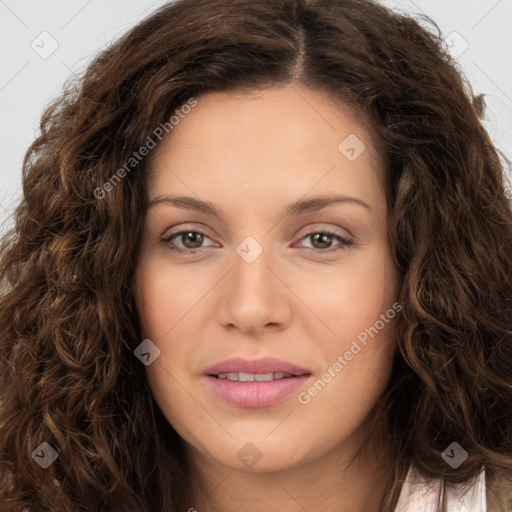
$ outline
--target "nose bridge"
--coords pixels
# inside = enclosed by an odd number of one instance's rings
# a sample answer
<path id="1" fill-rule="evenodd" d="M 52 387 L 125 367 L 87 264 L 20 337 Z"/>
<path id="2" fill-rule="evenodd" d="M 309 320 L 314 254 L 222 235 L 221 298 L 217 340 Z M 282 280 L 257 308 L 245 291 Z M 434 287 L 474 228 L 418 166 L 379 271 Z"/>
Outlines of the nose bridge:
<path id="1" fill-rule="evenodd" d="M 270 300 L 268 296 L 265 298 L 260 295 L 271 293 L 271 289 L 274 284 L 270 282 L 274 277 L 268 268 L 272 266 L 272 254 L 267 245 L 263 247 L 263 241 L 260 243 L 254 236 L 247 236 L 236 248 L 236 255 L 234 259 L 234 267 L 233 283 L 237 293 L 242 293 L 243 298 L 249 298 L 254 301 L 258 297 L 263 300 Z"/>
<path id="2" fill-rule="evenodd" d="M 218 304 L 218 321 L 225 325 L 232 324 L 243 330 L 253 330 L 268 324 L 280 324 L 286 321 L 287 317 L 283 312 L 288 311 L 285 302 L 282 286 L 271 269 L 275 267 L 274 260 L 271 250 L 265 247 L 252 236 L 247 236 L 236 248 L 232 263 L 233 267 Z"/>

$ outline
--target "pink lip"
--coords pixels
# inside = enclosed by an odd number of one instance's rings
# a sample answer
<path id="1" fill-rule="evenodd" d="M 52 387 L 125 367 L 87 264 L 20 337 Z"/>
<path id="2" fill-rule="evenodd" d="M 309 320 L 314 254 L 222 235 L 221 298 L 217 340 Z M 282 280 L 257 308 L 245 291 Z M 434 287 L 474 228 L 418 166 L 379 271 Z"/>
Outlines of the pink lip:
<path id="1" fill-rule="evenodd" d="M 248 360 L 241 358 L 233 358 L 216 364 L 206 369 L 203 373 L 206 375 L 217 375 L 220 373 L 235 373 L 239 372 L 256 373 L 276 373 L 281 372 L 296 375 L 301 375 L 312 372 L 306 369 L 280 359 L 271 357 L 266 357 L 258 360 Z"/>
<path id="2" fill-rule="evenodd" d="M 230 405 L 239 407 L 252 408 L 268 407 L 279 402 L 302 386 L 311 377 L 311 373 L 306 369 L 276 358 L 267 358 L 251 361 L 240 358 L 235 358 L 217 364 L 207 369 L 204 373 L 213 392 L 222 400 Z M 258 373 L 281 373 L 292 374 L 293 376 L 271 381 L 259 382 L 241 382 L 218 378 L 214 376 L 220 373 L 239 373 L 237 372 Z"/>

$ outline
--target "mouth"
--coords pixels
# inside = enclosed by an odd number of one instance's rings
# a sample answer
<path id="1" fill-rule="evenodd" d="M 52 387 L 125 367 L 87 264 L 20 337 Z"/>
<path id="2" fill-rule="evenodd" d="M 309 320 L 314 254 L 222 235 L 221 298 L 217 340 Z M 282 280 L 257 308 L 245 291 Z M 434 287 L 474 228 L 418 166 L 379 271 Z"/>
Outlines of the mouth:
<path id="1" fill-rule="evenodd" d="M 283 401 L 311 379 L 312 374 L 309 370 L 276 358 L 266 358 L 258 360 L 248 360 L 240 358 L 235 358 L 217 364 L 204 371 L 204 376 L 213 394 L 224 403 L 234 407 L 251 408 L 258 408 L 269 407 Z"/>
<path id="2" fill-rule="evenodd" d="M 228 372 L 230 373 L 209 374 L 209 376 L 219 379 L 226 379 L 230 381 L 243 382 L 266 382 L 290 378 L 299 377 L 303 375 L 310 375 L 310 372 L 304 372 L 293 374 L 281 372 L 259 373 L 237 372 Z"/>

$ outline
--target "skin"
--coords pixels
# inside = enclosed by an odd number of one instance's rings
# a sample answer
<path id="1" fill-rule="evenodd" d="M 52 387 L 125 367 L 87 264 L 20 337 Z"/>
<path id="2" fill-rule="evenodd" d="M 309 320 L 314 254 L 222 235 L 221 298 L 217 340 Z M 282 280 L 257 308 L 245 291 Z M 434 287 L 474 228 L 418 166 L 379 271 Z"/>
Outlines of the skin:
<path id="1" fill-rule="evenodd" d="M 389 381 L 396 344 L 395 321 L 389 321 L 307 405 L 299 403 L 296 391 L 274 406 L 250 409 L 227 405 L 214 395 L 202 373 L 208 366 L 238 355 L 250 359 L 271 355 L 307 368 L 313 376 L 299 391 L 308 390 L 350 347 L 352 342 L 396 302 L 399 278 L 386 233 L 387 206 L 376 152 L 368 134 L 348 109 L 336 108 L 326 95 L 294 85 L 252 93 L 210 93 L 197 98 L 198 103 L 152 153 L 148 186 L 149 200 L 174 193 L 212 202 L 224 212 L 223 218 L 164 202 L 148 208 L 135 279 L 143 335 L 160 348 L 160 356 L 146 368 L 150 386 L 161 411 L 184 440 L 189 462 L 200 474 L 191 484 L 194 498 L 191 510 L 252 512 L 322 510 L 377 511 L 392 464 L 383 446 L 379 452 L 351 461 L 367 434 L 367 418 Z M 284 215 L 290 203 L 330 194 L 345 195 L 363 200 L 370 208 L 348 200 L 298 215 Z M 352 162 L 337 147 L 350 134 L 355 134 L 367 148 Z M 248 235 L 254 238 L 264 251 L 249 264 L 235 250 Z M 173 239 L 174 246 L 190 252 L 192 257 L 171 251 L 172 243 L 160 241 L 172 232 L 197 229 L 207 234 L 202 240 L 179 235 Z M 256 446 L 262 458 L 250 468 L 236 456 L 248 442 Z M 314 233 L 331 231 L 354 242 L 347 246 L 335 238 L 315 242 Z"/>

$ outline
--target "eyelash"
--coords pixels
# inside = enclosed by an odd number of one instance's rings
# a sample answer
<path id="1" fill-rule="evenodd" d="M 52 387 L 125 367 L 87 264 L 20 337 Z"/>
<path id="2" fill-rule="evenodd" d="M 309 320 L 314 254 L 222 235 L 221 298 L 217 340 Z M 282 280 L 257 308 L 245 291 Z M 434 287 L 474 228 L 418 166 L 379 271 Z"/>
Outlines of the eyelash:
<path id="1" fill-rule="evenodd" d="M 161 242 L 169 245 L 169 250 L 178 253 L 190 255 L 195 254 L 206 248 L 199 247 L 195 249 L 183 249 L 171 246 L 171 240 L 174 238 L 187 233 L 195 233 L 200 234 L 204 237 L 211 238 L 200 229 L 189 229 L 170 233 L 168 236 L 161 238 Z M 347 239 L 337 233 L 325 230 L 314 230 L 305 234 L 300 240 L 302 240 L 314 234 L 331 235 L 344 246 L 337 249 L 325 249 L 305 248 L 316 253 L 334 253 L 345 250 L 351 245 L 353 244 L 353 241 Z"/>

